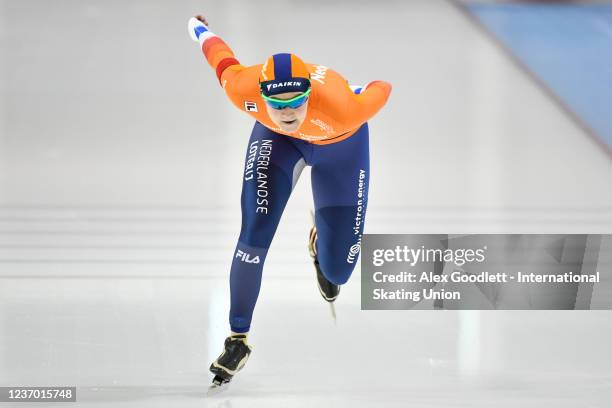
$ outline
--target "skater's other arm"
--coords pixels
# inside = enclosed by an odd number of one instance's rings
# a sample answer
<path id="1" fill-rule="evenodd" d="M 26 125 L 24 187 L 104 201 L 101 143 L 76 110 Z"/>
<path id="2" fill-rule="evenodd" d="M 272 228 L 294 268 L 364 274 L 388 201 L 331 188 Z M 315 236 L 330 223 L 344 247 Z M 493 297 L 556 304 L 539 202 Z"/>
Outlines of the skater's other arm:
<path id="1" fill-rule="evenodd" d="M 371 118 L 384 106 L 388 99 L 392 88 L 391 84 L 387 82 L 377 80 L 369 83 L 363 87 L 359 86 L 349 86 L 355 95 L 351 100 L 351 106 L 349 106 L 349 112 L 351 112 L 351 118 L 356 122 L 360 124 L 366 122 Z"/>
<path id="2" fill-rule="evenodd" d="M 235 57 L 234 53 L 228 45 L 219 37 L 208 29 L 208 24 L 204 17 L 197 16 L 190 19 L 188 25 L 189 33 L 192 39 L 199 42 L 202 51 L 208 63 L 215 71 L 220 84 L 224 87 L 226 82 L 230 80 L 239 72 L 244 68 Z"/>

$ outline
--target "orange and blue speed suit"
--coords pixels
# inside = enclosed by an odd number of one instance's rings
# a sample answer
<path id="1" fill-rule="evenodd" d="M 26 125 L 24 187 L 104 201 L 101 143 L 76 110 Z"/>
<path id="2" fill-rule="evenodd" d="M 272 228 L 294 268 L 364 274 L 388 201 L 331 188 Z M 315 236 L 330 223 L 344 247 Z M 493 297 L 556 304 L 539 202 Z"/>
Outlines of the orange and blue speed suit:
<path id="1" fill-rule="evenodd" d="M 374 81 L 363 87 L 353 87 L 338 73 L 322 65 L 307 64 L 312 88 L 305 121 L 295 133 L 282 132 L 270 119 L 260 93 L 259 81 L 262 65 L 242 66 L 226 43 L 197 21 L 189 27 L 193 38 L 199 40 L 204 55 L 214 70 L 221 85 L 234 105 L 252 116 L 256 121 L 249 141 L 245 159 L 242 194 L 242 227 L 233 258 L 230 274 L 231 303 L 230 326 L 234 332 L 249 332 L 253 312 L 260 288 L 264 261 L 287 201 L 303 167 L 310 164 L 317 233 L 316 252 L 317 261 L 326 279 L 335 284 L 344 284 L 349 278 L 358 260 L 367 205 L 369 178 L 369 138 L 367 121 L 380 110 L 389 97 L 392 85 L 382 81 Z"/>

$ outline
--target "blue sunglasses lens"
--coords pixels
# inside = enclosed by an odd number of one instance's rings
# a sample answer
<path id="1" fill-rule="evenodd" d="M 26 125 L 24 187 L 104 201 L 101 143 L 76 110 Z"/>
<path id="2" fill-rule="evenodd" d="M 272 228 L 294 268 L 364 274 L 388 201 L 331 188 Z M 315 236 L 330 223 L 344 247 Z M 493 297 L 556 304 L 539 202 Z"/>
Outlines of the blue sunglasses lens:
<path id="1" fill-rule="evenodd" d="M 295 100 L 293 100 L 289 102 L 282 102 L 274 100 L 266 100 L 266 103 L 274 109 L 280 110 L 286 108 L 296 109 L 303 105 L 308 99 L 308 95 L 305 95 Z"/>

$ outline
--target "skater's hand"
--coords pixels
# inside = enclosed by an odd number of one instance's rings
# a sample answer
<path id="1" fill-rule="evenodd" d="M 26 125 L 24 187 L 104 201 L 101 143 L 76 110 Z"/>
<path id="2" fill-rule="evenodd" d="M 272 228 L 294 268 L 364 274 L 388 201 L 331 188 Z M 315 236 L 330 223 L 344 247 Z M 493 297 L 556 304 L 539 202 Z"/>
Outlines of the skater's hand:
<path id="1" fill-rule="evenodd" d="M 188 31 L 190 36 L 194 41 L 198 42 L 201 34 L 208 31 L 208 24 L 205 18 L 201 15 L 198 15 L 189 19 L 188 26 Z"/>
<path id="2" fill-rule="evenodd" d="M 204 16 L 200 15 L 198 15 L 194 17 L 201 22 L 202 22 L 208 29 L 209 25 Z"/>

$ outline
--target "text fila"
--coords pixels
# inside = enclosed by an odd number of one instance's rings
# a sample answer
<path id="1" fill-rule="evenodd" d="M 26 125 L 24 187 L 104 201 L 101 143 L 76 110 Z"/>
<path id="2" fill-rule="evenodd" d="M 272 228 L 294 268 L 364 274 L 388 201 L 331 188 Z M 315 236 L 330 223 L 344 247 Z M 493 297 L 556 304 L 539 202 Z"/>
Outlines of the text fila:
<path id="1" fill-rule="evenodd" d="M 259 256 L 251 257 L 251 254 L 244 252 L 240 250 L 237 250 L 235 257 L 235 258 L 239 258 L 242 262 L 244 262 L 252 264 L 256 264 L 260 263 L 260 259 Z"/>

